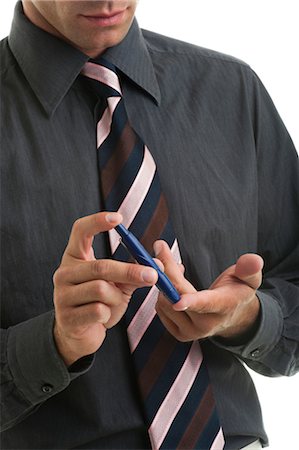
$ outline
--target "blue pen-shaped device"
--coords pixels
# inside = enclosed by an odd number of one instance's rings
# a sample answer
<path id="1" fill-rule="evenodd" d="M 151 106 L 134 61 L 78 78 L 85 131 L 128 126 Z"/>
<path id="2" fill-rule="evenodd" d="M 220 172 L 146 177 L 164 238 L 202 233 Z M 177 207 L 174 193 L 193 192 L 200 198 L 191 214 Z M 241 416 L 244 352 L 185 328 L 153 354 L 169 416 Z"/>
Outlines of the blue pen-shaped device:
<path id="1" fill-rule="evenodd" d="M 117 226 L 116 225 L 115 229 L 121 237 L 121 243 L 126 247 L 129 252 L 139 264 L 151 267 L 157 271 L 158 275 L 158 280 L 156 285 L 161 292 L 173 303 L 177 303 L 180 299 L 180 295 L 167 276 L 163 273 L 150 255 L 134 235 L 121 224 Z"/>

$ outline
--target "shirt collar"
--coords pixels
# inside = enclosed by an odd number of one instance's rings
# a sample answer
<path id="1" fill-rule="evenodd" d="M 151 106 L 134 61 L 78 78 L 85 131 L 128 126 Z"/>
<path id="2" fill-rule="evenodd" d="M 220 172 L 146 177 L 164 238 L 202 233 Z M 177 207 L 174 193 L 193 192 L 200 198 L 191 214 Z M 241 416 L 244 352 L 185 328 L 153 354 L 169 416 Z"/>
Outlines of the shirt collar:
<path id="1" fill-rule="evenodd" d="M 126 37 L 121 43 L 114 47 L 109 48 L 102 56 L 113 64 L 122 72 L 154 98 L 159 105 L 161 98 L 160 90 L 152 60 L 144 38 L 135 18 Z"/>
<path id="2" fill-rule="evenodd" d="M 84 64 L 89 58 L 85 54 L 63 41 L 33 25 L 24 15 L 21 2 L 17 2 L 11 30 L 9 37 L 9 45 L 28 82 L 49 116 L 54 112 L 80 73 Z M 115 65 L 118 69 L 149 94 L 159 103 L 160 99 L 160 91 L 152 61 L 136 19 L 135 19 L 125 39 L 118 45 L 107 50 L 103 56 Z"/>

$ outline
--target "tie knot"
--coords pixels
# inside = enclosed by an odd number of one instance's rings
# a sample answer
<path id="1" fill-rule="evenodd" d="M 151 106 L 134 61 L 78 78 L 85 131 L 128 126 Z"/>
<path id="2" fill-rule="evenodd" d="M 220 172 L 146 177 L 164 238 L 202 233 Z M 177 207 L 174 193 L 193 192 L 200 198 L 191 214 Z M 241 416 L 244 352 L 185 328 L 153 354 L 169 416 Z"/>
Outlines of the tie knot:
<path id="1" fill-rule="evenodd" d="M 91 61 L 86 62 L 81 72 L 81 74 L 89 78 L 97 81 L 107 86 L 112 89 L 111 96 L 122 96 L 122 92 L 118 76 L 116 72 L 115 66 L 106 61 L 102 59 L 97 62 Z"/>

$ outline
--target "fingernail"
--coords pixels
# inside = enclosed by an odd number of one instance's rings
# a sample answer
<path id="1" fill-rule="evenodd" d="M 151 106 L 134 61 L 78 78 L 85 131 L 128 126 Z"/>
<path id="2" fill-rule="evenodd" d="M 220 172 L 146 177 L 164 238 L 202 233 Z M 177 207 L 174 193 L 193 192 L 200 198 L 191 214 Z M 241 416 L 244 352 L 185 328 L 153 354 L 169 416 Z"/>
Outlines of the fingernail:
<path id="1" fill-rule="evenodd" d="M 162 249 L 162 245 L 161 242 L 157 241 L 153 244 L 153 246 L 155 254 L 155 256 L 158 256 Z"/>
<path id="2" fill-rule="evenodd" d="M 185 303 L 187 302 L 186 301 L 181 299 L 181 301 L 179 301 L 179 302 L 175 304 L 175 310 L 178 311 L 183 312 L 187 310 L 188 310 L 189 305 Z"/>
<path id="3" fill-rule="evenodd" d="M 188 306 L 178 307 L 177 305 L 176 310 L 177 311 L 183 312 L 187 310 L 188 310 Z"/>
<path id="4" fill-rule="evenodd" d="M 141 275 L 144 282 L 145 281 L 147 283 L 155 283 L 157 279 L 157 272 L 153 269 L 144 269 Z"/>
<path id="5" fill-rule="evenodd" d="M 116 212 L 117 213 L 111 213 L 107 214 L 105 218 L 107 222 L 113 224 L 111 223 L 120 222 L 122 221 L 122 216 L 121 214 Z"/>

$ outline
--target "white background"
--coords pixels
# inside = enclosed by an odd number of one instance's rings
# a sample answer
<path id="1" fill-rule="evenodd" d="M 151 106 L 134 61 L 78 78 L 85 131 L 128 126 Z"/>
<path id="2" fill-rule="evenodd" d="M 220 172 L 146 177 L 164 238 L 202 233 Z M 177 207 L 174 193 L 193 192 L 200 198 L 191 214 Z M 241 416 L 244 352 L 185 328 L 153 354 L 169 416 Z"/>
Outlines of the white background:
<path id="1" fill-rule="evenodd" d="M 263 81 L 288 129 L 298 150 L 299 146 L 299 87 L 299 66 L 298 62 L 299 50 L 298 0 L 292 0 L 140 0 L 137 12 L 137 17 L 141 27 L 235 56 L 249 63 Z M 289 378 L 268 378 L 252 374 L 261 400 L 265 424 L 270 440 L 270 450 L 299 450 L 299 443 L 297 429 L 299 425 L 299 375 Z M 0 38 L 5 37 L 9 32 L 14 5 L 14 0 L 0 0 Z"/>

